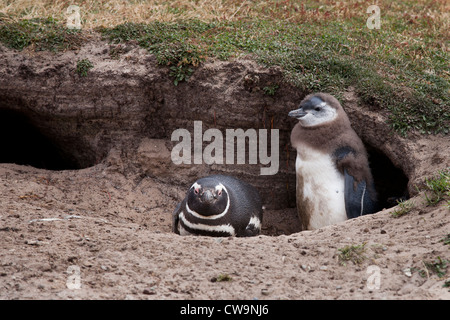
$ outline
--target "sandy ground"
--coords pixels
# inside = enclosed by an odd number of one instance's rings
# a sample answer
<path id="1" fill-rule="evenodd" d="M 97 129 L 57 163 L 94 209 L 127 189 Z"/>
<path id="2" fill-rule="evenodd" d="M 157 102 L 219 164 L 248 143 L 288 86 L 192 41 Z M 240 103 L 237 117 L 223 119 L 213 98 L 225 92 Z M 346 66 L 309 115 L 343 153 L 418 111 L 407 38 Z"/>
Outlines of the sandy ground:
<path id="1" fill-rule="evenodd" d="M 450 299 L 450 291 L 442 285 L 450 278 L 448 270 L 441 278 L 429 265 L 438 259 L 450 259 L 449 245 L 444 244 L 443 239 L 449 232 L 449 211 L 444 202 L 435 207 L 426 207 L 422 193 L 411 200 L 415 203 L 414 209 L 403 217 L 393 218 L 391 209 L 318 230 L 277 236 L 263 235 L 252 238 L 183 237 L 170 233 L 171 213 L 177 202 L 184 196 L 185 190 L 141 176 L 124 176 L 102 163 L 87 169 L 72 171 L 49 171 L 10 164 L 0 164 L 0 299 Z M 339 259 L 340 250 L 347 245 L 364 245 L 363 261 L 357 264 Z M 267 235 L 267 224 L 262 226 Z"/>
<path id="2" fill-rule="evenodd" d="M 314 231 L 295 232 L 295 208 L 264 211 L 263 235 L 251 238 L 182 237 L 171 233 L 171 214 L 177 203 L 183 199 L 186 191 L 184 184 L 211 169 L 187 167 L 181 170 L 171 165 L 169 151 L 164 148 L 163 132 L 172 130 L 164 120 L 171 117 L 185 121 L 171 126 L 191 124 L 197 117 L 196 112 L 178 113 L 218 101 L 218 111 L 228 106 L 227 114 L 216 113 L 223 126 L 251 127 L 251 123 L 234 123 L 245 119 L 248 109 L 269 105 L 267 117 L 289 109 L 297 93 L 293 88 L 282 89 L 276 101 L 245 87 L 246 74 L 257 74 L 263 85 L 282 75 L 278 72 L 263 70 L 248 61 L 207 63 L 196 72 L 186 86 L 174 89 L 165 69 L 158 68 L 152 59 L 136 48 L 119 61 L 108 58 L 108 44 L 93 42 L 82 48 L 78 56 L 70 51 L 49 57 L 48 53 L 27 55 L 4 49 L 0 62 L 5 78 L 0 81 L 3 96 L 9 99 L 4 107 L 15 107 L 36 116 L 47 112 L 46 100 L 55 97 L 55 114 L 65 111 L 68 119 L 82 109 L 85 118 L 75 118 L 64 128 L 50 134 L 55 137 L 64 136 L 71 127 L 77 134 L 72 139 L 59 141 L 62 146 L 72 145 L 75 151 L 85 150 L 72 142 L 90 141 L 99 157 L 94 166 L 79 170 L 52 171 L 4 163 L 0 164 L 0 299 L 450 299 L 449 287 L 444 287 L 450 276 L 450 269 L 442 262 L 450 260 L 450 246 L 443 241 L 450 233 L 450 211 L 445 200 L 433 207 L 427 206 L 422 192 L 413 197 L 414 208 L 399 219 L 392 216 L 394 208 Z M 430 136 L 407 139 L 393 135 L 381 114 L 361 108 L 351 94 L 346 99 L 347 112 L 365 141 L 389 155 L 395 165 L 402 168 L 409 178 L 410 192 L 426 178 L 449 165 L 450 149 L 448 136 Z M 90 78 L 83 82 L 74 73 L 74 62 L 81 56 L 90 58 L 95 65 L 91 76 L 102 86 L 94 87 Z M 109 118 L 110 97 L 113 93 L 127 101 L 130 96 L 137 100 L 126 111 Z M 358 263 L 340 260 L 341 251 L 348 246 L 364 247 Z M 286 191 L 282 171 L 279 180 L 254 180 L 263 191 L 277 186 Z M 284 129 L 284 138 L 288 137 L 292 125 L 280 118 L 278 126 Z M 50 118 L 35 119 L 42 128 L 55 122 Z M 282 201 L 280 193 L 274 192 L 274 198 L 265 198 L 266 202 Z M 146 132 L 146 121 L 162 131 Z M 137 144 L 121 152 L 117 151 L 131 141 Z M 90 120 L 89 110 L 98 115 L 98 123 Z M 157 148 L 153 148 L 147 136 L 156 137 Z M 105 101 L 93 99 L 98 92 L 103 93 Z M 150 103 L 157 111 L 146 111 Z M 43 103 L 34 103 L 37 96 Z M 119 139 L 122 145 L 111 144 Z M 153 117 L 142 118 L 147 112 Z M 287 226 L 280 231 L 276 226 Z M 194 114 L 192 119 L 183 116 Z M 107 159 L 99 156 L 108 153 Z M 230 101 L 218 98 L 226 96 Z"/>

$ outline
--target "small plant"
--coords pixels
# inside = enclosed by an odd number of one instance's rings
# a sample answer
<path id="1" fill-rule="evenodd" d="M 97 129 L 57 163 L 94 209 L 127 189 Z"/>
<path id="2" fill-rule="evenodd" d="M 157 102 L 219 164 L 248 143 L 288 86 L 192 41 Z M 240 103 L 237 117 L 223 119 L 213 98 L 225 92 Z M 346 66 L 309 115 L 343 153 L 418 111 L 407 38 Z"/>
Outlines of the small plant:
<path id="1" fill-rule="evenodd" d="M 275 95 L 277 90 L 278 90 L 279 86 L 280 85 L 274 84 L 276 85 L 267 86 L 263 88 L 263 90 L 266 95 L 273 96 Z"/>
<path id="2" fill-rule="evenodd" d="M 83 77 L 86 77 L 89 70 L 94 67 L 91 61 L 87 59 L 82 59 L 77 62 L 76 73 Z"/>
<path id="3" fill-rule="evenodd" d="M 170 23 L 162 22 L 155 22 L 150 24 L 134 23 L 126 23 L 117 26 L 112 29 L 102 28 L 97 29 L 114 44 L 119 44 L 134 40 L 137 44 L 146 49 L 155 56 L 159 65 L 168 66 L 170 71 L 169 75 L 173 78 L 174 84 L 177 85 L 183 81 L 187 81 L 197 67 L 206 59 L 208 50 L 206 45 L 199 43 L 199 40 L 195 39 L 201 33 L 212 28 L 213 25 L 208 24 L 197 21 Z"/>
<path id="4" fill-rule="evenodd" d="M 444 288 L 450 288 L 450 283 L 450 279 L 445 281 L 443 286 Z M 450 289 L 449 289 L 449 291 L 450 293 Z"/>
<path id="5" fill-rule="evenodd" d="M 159 64 L 171 66 L 169 75 L 174 78 L 174 85 L 177 86 L 179 82 L 186 81 L 188 80 L 194 71 L 193 68 L 199 66 L 202 61 L 204 61 L 205 57 L 202 53 L 201 49 L 194 45 L 188 43 L 186 44 L 181 44 L 177 43 L 163 46 L 162 50 L 156 53 Z"/>
<path id="6" fill-rule="evenodd" d="M 179 82 L 186 81 L 187 81 L 192 74 L 194 70 L 187 65 L 177 65 L 179 66 L 174 66 L 170 67 L 170 73 L 169 75 L 174 78 L 174 85 L 177 86 Z"/>
<path id="7" fill-rule="evenodd" d="M 344 266 L 346 261 L 350 261 L 357 265 L 362 263 L 366 258 L 364 254 L 365 252 L 365 244 L 367 243 L 364 243 L 360 245 L 350 245 L 343 247 L 345 248 L 338 249 L 339 253 L 338 258 L 339 256 L 339 260 Z"/>
<path id="8" fill-rule="evenodd" d="M 216 277 L 213 277 L 211 280 L 211 282 L 227 282 L 232 281 L 232 277 L 227 274 L 221 274 Z"/>
<path id="9" fill-rule="evenodd" d="M 426 179 L 425 182 L 426 188 L 425 195 L 428 205 L 435 205 L 441 201 L 446 195 L 450 197 L 450 169 L 440 171 L 437 178 L 431 179 Z"/>
<path id="10" fill-rule="evenodd" d="M 423 262 L 425 269 L 419 270 L 419 275 L 423 277 L 427 276 L 428 277 L 430 272 L 435 274 L 440 278 L 442 278 L 446 273 L 448 264 L 450 261 L 441 259 L 442 258 L 438 256 L 434 261 Z"/>
<path id="11" fill-rule="evenodd" d="M 441 241 L 442 241 L 444 245 L 450 245 L 450 233 L 446 235 Z"/>
<path id="12" fill-rule="evenodd" d="M 398 206 L 397 207 L 394 211 L 391 212 L 391 215 L 395 218 L 401 217 L 402 216 L 408 213 L 414 208 L 414 203 L 410 200 L 404 201 L 400 200 L 402 201 L 397 201 Z"/>

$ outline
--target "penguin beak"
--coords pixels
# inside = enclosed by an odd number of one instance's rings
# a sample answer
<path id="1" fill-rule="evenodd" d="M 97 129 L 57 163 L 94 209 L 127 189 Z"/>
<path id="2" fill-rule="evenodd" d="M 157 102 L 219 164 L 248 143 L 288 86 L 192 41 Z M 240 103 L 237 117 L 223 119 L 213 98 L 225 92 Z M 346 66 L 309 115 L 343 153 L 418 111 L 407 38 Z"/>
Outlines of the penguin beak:
<path id="1" fill-rule="evenodd" d="M 215 197 L 214 196 L 213 192 L 211 190 L 207 190 L 202 194 L 201 198 L 203 202 L 212 203 Z"/>
<path id="2" fill-rule="evenodd" d="M 289 112 L 288 116 L 298 119 L 302 118 L 303 117 L 307 114 L 303 109 L 304 108 L 300 108 L 295 110 L 294 110 L 290 112 Z"/>

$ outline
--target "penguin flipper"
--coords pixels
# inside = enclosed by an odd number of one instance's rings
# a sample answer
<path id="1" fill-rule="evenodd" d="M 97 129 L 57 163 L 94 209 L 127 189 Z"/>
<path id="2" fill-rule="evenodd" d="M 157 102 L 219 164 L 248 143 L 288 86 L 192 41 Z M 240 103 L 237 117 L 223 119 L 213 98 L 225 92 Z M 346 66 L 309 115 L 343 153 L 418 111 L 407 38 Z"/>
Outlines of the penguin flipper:
<path id="1" fill-rule="evenodd" d="M 181 206 L 182 206 L 182 202 L 180 202 L 175 209 L 172 214 L 172 231 L 177 234 L 180 234 L 179 227 L 179 217 Z"/>
<path id="2" fill-rule="evenodd" d="M 354 218 L 363 215 L 373 213 L 376 211 L 376 202 L 371 198 L 370 193 L 366 184 L 364 180 L 360 182 L 355 186 L 355 182 L 354 177 L 349 174 L 344 169 L 345 182 L 344 193 L 346 213 L 348 219 Z"/>
<path id="3" fill-rule="evenodd" d="M 251 224 L 252 225 L 248 225 L 246 228 L 243 236 L 245 237 L 249 237 L 256 236 L 260 234 L 260 229 L 256 228 L 255 225 Z"/>
<path id="4" fill-rule="evenodd" d="M 261 230 L 261 219 L 257 216 L 253 216 L 250 220 L 245 230 L 244 231 L 243 237 L 250 237 L 259 235 Z"/>

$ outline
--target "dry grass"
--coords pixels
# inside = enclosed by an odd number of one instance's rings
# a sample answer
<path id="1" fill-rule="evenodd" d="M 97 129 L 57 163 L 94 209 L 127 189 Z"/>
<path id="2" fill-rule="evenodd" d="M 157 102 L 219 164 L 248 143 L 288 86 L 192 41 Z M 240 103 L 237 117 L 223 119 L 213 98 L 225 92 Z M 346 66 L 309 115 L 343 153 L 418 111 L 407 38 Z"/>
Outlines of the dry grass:
<path id="1" fill-rule="evenodd" d="M 23 18 L 46 17 L 51 16 L 58 19 L 64 19 L 66 15 L 66 10 L 70 4 L 77 4 L 80 8 L 84 28 L 94 28 L 100 26 L 111 27 L 125 22 L 146 23 L 154 21 L 168 22 L 187 19 L 198 19 L 204 21 L 237 19 L 254 15 L 245 2 L 239 1 L 204 0 L 196 1 L 183 0 L 181 1 L 159 1 L 155 0 L 143 1 L 122 1 L 118 0 L 106 1 L 77 1 L 20 0 L 16 1 L 0 1 L 0 12 L 5 14 Z"/>
<path id="2" fill-rule="evenodd" d="M 50 17 L 63 21 L 68 17 L 67 9 L 71 4 L 79 5 L 83 29 L 90 29 L 101 27 L 112 27 L 126 22 L 143 23 L 149 23 L 154 21 L 167 22 L 195 19 L 205 22 L 218 21 L 235 21 L 248 19 L 277 20 L 299 23 L 327 24 L 333 21 L 341 21 L 359 26 L 371 15 L 366 12 L 369 5 L 376 3 L 380 6 L 382 22 L 382 28 L 389 28 L 397 32 L 397 46 L 399 50 L 414 45 L 414 51 L 409 54 L 422 58 L 422 47 L 431 46 L 439 48 L 444 52 L 448 52 L 448 42 L 450 38 L 450 2 L 443 0 L 433 1 L 427 0 L 405 1 L 363 1 L 359 0 L 339 1 L 324 0 L 318 1 L 289 1 L 271 0 L 267 1 L 213 0 L 186 0 L 170 1 L 152 0 L 142 1 L 136 0 L 88 1 L 10 0 L 0 0 L 0 13 L 14 19 L 24 19 Z M 399 29 L 397 24 L 408 27 Z M 432 37 L 432 42 L 423 40 Z"/>
<path id="3" fill-rule="evenodd" d="M 450 28 L 450 3 L 445 0 L 432 1 L 428 0 L 421 0 L 415 1 L 413 6 L 409 1 L 362 1 L 358 0 L 342 1 L 323 0 L 319 1 L 282 1 L 278 0 L 260 1 L 216 0 L 189 0 L 167 1 L 150 0 L 146 1 L 127 1 L 123 0 L 101 1 L 88 0 L 84 1 L 15 0 L 13 0 L 0 0 L 0 12 L 6 15 L 28 19 L 38 17 L 52 17 L 58 19 L 63 19 L 67 16 L 66 11 L 69 5 L 75 4 L 80 7 L 84 27 L 89 29 L 100 26 L 111 27 L 126 22 L 146 23 L 154 21 L 160 21 L 169 22 L 178 20 L 197 19 L 205 22 L 221 20 L 233 21 L 251 18 L 270 19 L 275 19 L 293 22 L 343 20 L 359 17 L 365 19 L 370 15 L 366 13 L 367 6 L 374 4 L 380 5 L 382 17 L 389 17 L 399 19 L 408 19 L 416 31 L 420 33 L 420 24 L 424 25 L 435 32 L 443 32 L 448 35 Z"/>
<path id="4" fill-rule="evenodd" d="M 84 1 L 14 0 L 0 0 L 0 18 L 2 14 L 13 19 L 24 19 L 50 17 L 63 21 L 68 17 L 67 9 L 71 4 L 79 5 L 83 29 L 90 29 L 101 27 L 113 27 L 126 22 L 140 23 L 185 21 L 195 19 L 205 22 L 218 21 L 236 21 L 249 19 L 274 20 L 295 23 L 310 23 L 318 25 L 325 25 L 334 21 L 341 21 L 359 28 L 370 15 L 366 11 L 369 5 L 376 4 L 380 6 L 382 22 L 382 28 L 395 30 L 396 36 L 395 46 L 401 51 L 406 48 L 413 46 L 413 50 L 408 54 L 421 60 L 423 53 L 423 48 L 431 46 L 447 52 L 450 38 L 450 2 L 446 0 L 433 1 L 429 0 L 404 1 L 378 0 L 363 1 L 359 0 L 339 1 L 326 0 L 316 1 L 309 0 L 303 1 L 289 1 L 271 0 L 267 1 L 215 0 L 184 0 L 172 1 L 150 0 L 145 1 L 135 0 L 119 0 L 105 1 L 88 0 Z M 381 36 L 379 46 L 384 46 Z M 375 48 L 367 45 L 367 51 Z"/>

